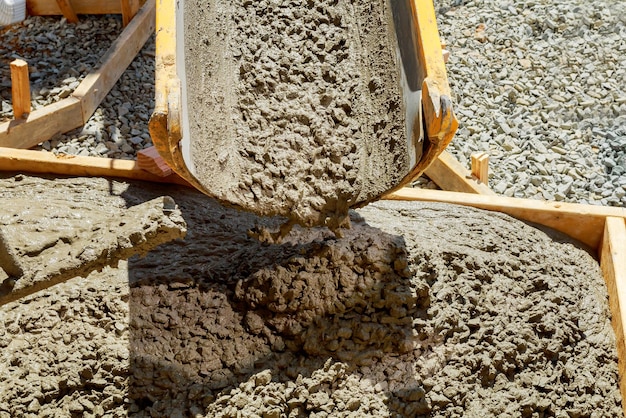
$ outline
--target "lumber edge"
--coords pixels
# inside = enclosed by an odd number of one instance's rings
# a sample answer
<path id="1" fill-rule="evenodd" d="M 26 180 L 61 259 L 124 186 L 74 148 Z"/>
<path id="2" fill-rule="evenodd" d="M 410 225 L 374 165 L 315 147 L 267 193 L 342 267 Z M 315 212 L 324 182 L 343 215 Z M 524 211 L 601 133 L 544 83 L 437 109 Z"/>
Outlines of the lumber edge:
<path id="1" fill-rule="evenodd" d="M 122 14 L 121 5 L 119 0 L 71 0 L 71 6 L 75 14 Z M 27 0 L 26 7 L 29 15 L 34 16 L 44 16 L 63 15 L 63 12 L 56 1 L 44 0 Z"/>
<path id="2" fill-rule="evenodd" d="M 32 172 L 30 173 L 76 176 L 91 176 L 114 177 L 155 182 L 172 183 L 192 187 L 187 182 L 175 174 L 161 177 L 148 172 L 141 169 L 136 161 L 95 157 L 87 157 L 67 155 L 59 156 L 50 153 L 32 150 L 23 150 L 0 147 L 0 171 Z"/>
<path id="3" fill-rule="evenodd" d="M 81 126 L 84 124 L 82 117 L 80 100 L 71 97 L 62 100 L 31 112 L 25 119 L 16 119 L 0 124 L 0 147 L 17 148 L 30 148 L 59 134 L 64 133 Z"/>
<path id="4" fill-rule="evenodd" d="M 393 200 L 437 202 L 455 204 L 467 206 L 504 213 L 519 219 L 540 224 L 562 232 L 594 249 L 598 248 L 602 240 L 605 221 L 605 217 L 609 216 L 626 219 L 626 208 L 599 206 L 506 197 L 498 196 L 409 188 L 404 188 L 386 195 L 382 199 Z"/>
<path id="5" fill-rule="evenodd" d="M 471 193 L 487 195 L 497 195 L 484 183 L 479 181 L 472 175 L 471 171 L 464 167 L 456 158 L 446 151 L 443 151 L 432 163 L 425 171 L 425 175 L 427 176 L 443 190 L 467 193 Z"/>
<path id="6" fill-rule="evenodd" d="M 609 296 L 609 305 L 611 313 L 611 322 L 615 333 L 618 358 L 619 384 L 622 400 L 622 406 L 626 411 L 626 337 L 624 333 L 624 325 L 626 321 L 626 224 L 624 218 L 614 217 L 606 217 L 603 240 L 598 250 L 600 264 Z"/>

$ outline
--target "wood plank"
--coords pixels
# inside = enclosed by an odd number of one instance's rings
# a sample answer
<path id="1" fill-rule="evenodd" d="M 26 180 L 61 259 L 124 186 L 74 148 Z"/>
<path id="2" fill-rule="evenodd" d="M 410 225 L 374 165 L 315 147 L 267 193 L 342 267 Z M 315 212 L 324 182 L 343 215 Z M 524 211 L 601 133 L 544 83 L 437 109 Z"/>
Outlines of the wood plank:
<path id="1" fill-rule="evenodd" d="M 612 316 L 611 322 L 616 336 L 619 375 L 620 381 L 619 385 L 622 396 L 622 405 L 626 411 L 626 349 L 624 329 L 626 322 L 626 224 L 623 218 L 607 216 L 601 248 L 598 250 L 602 272 L 605 279 L 609 296 L 609 303 Z"/>
<path id="2" fill-rule="evenodd" d="M 626 208 L 610 207 L 514 198 L 434 190 L 404 188 L 396 192 L 390 193 L 382 198 L 389 200 L 423 201 L 448 203 L 474 207 L 508 214 L 516 218 L 544 225 L 564 233 L 595 249 L 599 247 L 602 239 L 605 222 L 605 218 L 609 216 L 626 219 Z"/>
<path id="3" fill-rule="evenodd" d="M 152 146 L 151 147 L 141 150 L 137 154 L 137 161 L 139 168 L 161 177 L 165 177 L 170 175 L 174 172 L 167 164 L 157 151 L 156 147 Z"/>
<path id="4" fill-rule="evenodd" d="M 52 153 L 30 150 L 23 150 L 0 147 L 0 171 L 10 171 L 77 176 L 91 176 L 114 177 L 156 182 L 172 183 L 189 186 L 187 182 L 175 174 L 164 177 L 160 177 L 141 169 L 136 161 L 103 158 L 97 157 L 65 156 L 56 156 Z"/>
<path id="5" fill-rule="evenodd" d="M 56 2 L 63 15 L 69 23 L 76 23 L 78 22 L 78 18 L 70 2 L 70 0 L 56 0 Z"/>
<path id="6" fill-rule="evenodd" d="M 139 0 L 120 0 L 123 25 L 124 27 L 128 25 L 134 17 L 138 11 L 141 5 Z"/>
<path id="7" fill-rule="evenodd" d="M 138 53 L 154 30 L 155 20 L 155 0 L 148 0 L 132 21 L 106 52 L 96 69 L 84 79 L 71 96 L 81 99 L 83 120 L 87 121 Z"/>
<path id="8" fill-rule="evenodd" d="M 443 190 L 467 193 L 472 193 L 488 195 L 496 195 L 486 184 L 478 182 L 472 175 L 472 173 L 447 151 L 443 151 L 433 163 L 426 169 L 425 174 Z"/>
<path id="9" fill-rule="evenodd" d="M 16 59 L 10 63 L 11 84 L 12 90 L 12 103 L 14 119 L 20 119 L 31 112 L 31 99 L 29 77 L 28 64 L 24 60 Z"/>
<path id="10" fill-rule="evenodd" d="M 488 154 L 484 153 L 476 153 L 471 155 L 471 172 L 472 176 L 478 179 L 478 181 L 488 186 L 488 176 L 489 158 Z"/>
<path id="11" fill-rule="evenodd" d="M 30 148 L 61 133 L 67 132 L 83 125 L 83 123 L 80 100 L 70 97 L 31 112 L 26 119 L 20 119 L 14 120 L 0 124 L 0 147 L 17 148 Z"/>
<path id="12" fill-rule="evenodd" d="M 72 9 L 74 10 L 75 14 L 120 14 L 121 12 L 120 0 L 71 0 Z M 26 5 L 28 14 L 33 16 L 42 15 L 63 15 L 63 13 L 56 1 L 46 0 L 27 0 Z"/>

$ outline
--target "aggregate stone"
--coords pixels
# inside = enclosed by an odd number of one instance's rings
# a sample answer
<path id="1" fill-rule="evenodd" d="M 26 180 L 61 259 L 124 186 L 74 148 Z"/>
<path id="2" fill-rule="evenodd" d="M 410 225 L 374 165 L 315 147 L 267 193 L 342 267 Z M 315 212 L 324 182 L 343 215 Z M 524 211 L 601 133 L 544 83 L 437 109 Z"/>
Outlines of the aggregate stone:
<path id="1" fill-rule="evenodd" d="M 455 110 L 460 122 L 460 129 L 448 150 L 469 167 L 470 154 L 476 150 L 488 152 L 492 157 L 490 161 L 490 183 L 502 194 L 502 181 L 513 189 L 503 194 L 531 198 L 537 197 L 535 191 L 513 180 L 513 174 L 521 169 L 532 176 L 539 174 L 546 176 L 544 185 L 554 191 L 561 182 L 554 172 L 558 164 L 578 170 L 580 178 L 589 179 L 594 175 L 602 176 L 605 185 L 598 188 L 587 182 L 576 183 L 566 192 L 559 192 L 564 201 L 625 206 L 626 200 L 616 195 L 617 187 L 626 174 L 626 163 L 622 158 L 626 153 L 626 72 L 624 65 L 626 61 L 626 3 L 607 1 L 584 2 L 579 0 L 467 1 L 445 0 L 436 3 L 439 31 L 451 53 L 447 66 L 449 80 L 455 101 Z M 528 164 L 528 154 L 519 151 L 525 149 L 541 160 L 553 151 L 553 157 L 540 164 Z M 558 196 L 548 193 L 538 195 L 542 199 Z M 605 192 L 609 198 L 601 198 Z"/>

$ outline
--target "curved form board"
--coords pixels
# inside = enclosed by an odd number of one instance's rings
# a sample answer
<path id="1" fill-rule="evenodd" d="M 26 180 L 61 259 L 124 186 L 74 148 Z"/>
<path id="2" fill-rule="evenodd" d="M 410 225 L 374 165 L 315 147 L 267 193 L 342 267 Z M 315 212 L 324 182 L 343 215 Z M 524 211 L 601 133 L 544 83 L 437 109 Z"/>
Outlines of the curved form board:
<path id="1" fill-rule="evenodd" d="M 403 186 L 421 174 L 450 142 L 458 125 L 453 111 L 432 0 L 364 0 L 353 2 L 305 1 L 297 8 L 290 2 L 215 1 L 208 5 L 200 0 L 157 0 L 157 17 L 155 109 L 149 124 L 154 145 L 173 170 L 203 192 L 229 205 L 266 216 L 280 215 L 305 226 L 325 224 L 332 228 L 338 227 L 350 208 L 361 206 Z"/>

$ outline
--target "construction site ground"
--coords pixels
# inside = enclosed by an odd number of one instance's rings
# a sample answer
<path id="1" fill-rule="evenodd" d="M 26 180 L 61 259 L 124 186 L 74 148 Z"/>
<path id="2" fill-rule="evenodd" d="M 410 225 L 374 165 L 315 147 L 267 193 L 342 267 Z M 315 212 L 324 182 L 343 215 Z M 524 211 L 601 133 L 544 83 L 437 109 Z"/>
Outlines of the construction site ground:
<path id="1" fill-rule="evenodd" d="M 487 416 L 622 416 L 614 336 L 610 325 L 606 289 L 596 259 L 563 237 L 542 231 L 501 214 L 441 204 L 381 202 L 351 213 L 353 227 L 340 239 L 326 229 L 295 229 L 282 244 L 264 243 L 262 231 L 277 228 L 282 220 L 260 218 L 225 208 L 197 192 L 184 187 L 119 181 L 101 178 L 51 178 L 5 173 L 0 180 L 2 201 L 58 202 L 92 204 L 95 210 L 129 208 L 166 194 L 176 201 L 187 224 L 187 237 L 161 246 L 146 255 L 58 285 L 0 307 L 0 370 L 0 416 L 154 416 L 334 417 Z"/>

